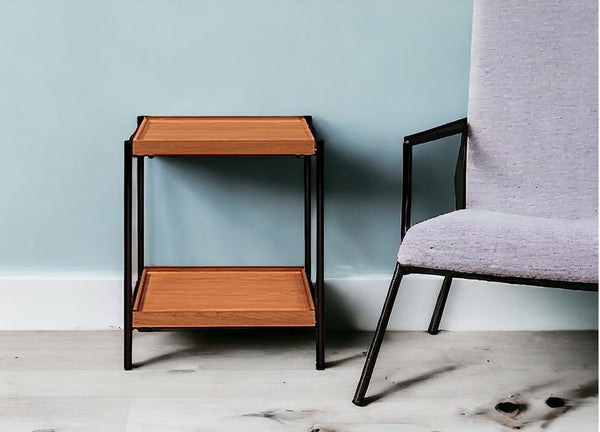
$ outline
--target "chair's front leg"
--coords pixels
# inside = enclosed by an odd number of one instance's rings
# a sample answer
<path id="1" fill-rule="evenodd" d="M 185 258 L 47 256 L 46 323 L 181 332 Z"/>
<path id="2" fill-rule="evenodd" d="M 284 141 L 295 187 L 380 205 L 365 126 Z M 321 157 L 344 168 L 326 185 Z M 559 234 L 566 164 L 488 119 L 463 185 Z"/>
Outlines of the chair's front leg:
<path id="1" fill-rule="evenodd" d="M 387 327 L 401 280 L 403 275 L 401 266 L 397 263 L 394 272 L 380 318 L 369 349 L 363 370 L 354 396 L 353 403 L 358 406 L 364 406 L 368 403 L 365 397 L 366 392 L 368 388 L 377 358 Z"/>

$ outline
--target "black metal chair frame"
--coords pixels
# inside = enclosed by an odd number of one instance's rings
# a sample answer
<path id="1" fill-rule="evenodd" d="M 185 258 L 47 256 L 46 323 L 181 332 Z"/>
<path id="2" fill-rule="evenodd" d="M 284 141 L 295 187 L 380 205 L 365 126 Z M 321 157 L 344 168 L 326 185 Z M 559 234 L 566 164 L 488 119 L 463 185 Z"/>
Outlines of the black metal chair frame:
<path id="1" fill-rule="evenodd" d="M 403 276 L 415 273 L 437 275 L 444 277 L 427 333 L 433 335 L 438 334 L 441 319 L 453 278 L 473 279 L 507 283 L 589 291 L 598 291 L 598 283 L 567 282 L 551 280 L 511 277 L 504 277 L 476 274 L 463 273 L 445 270 L 418 267 L 404 266 L 396 263 L 389 289 L 367 356 L 361 376 L 352 402 L 358 406 L 368 405 L 373 399 L 365 397 L 386 330 L 400 284 Z M 460 134 L 461 140 L 455 175 L 456 209 L 464 209 L 466 205 L 465 187 L 466 183 L 466 157 L 468 130 L 468 122 L 466 117 L 462 119 L 414 134 L 405 137 L 403 145 L 403 179 L 401 239 L 403 239 L 411 224 L 412 166 L 412 151 L 414 146 L 444 138 Z"/>

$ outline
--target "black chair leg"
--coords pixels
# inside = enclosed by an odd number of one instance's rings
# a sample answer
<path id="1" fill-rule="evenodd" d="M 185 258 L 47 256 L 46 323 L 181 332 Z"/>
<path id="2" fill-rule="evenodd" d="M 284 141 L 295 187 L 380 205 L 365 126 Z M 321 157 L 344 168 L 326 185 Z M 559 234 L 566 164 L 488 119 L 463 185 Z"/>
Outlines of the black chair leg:
<path id="1" fill-rule="evenodd" d="M 390 285 L 389 289 L 376 330 L 368 352 L 364 367 L 352 402 L 358 406 L 362 406 L 366 405 L 365 395 L 368 388 L 377 358 L 386 330 L 401 280 L 403 276 L 401 266 L 397 263 L 395 269 Z"/>
<path id="2" fill-rule="evenodd" d="M 441 320 L 446 301 L 448 296 L 452 281 L 452 277 L 446 276 L 443 281 L 438 297 L 434 311 L 432 316 L 428 330 L 428 334 L 435 335 L 439 333 L 439 327 Z"/>

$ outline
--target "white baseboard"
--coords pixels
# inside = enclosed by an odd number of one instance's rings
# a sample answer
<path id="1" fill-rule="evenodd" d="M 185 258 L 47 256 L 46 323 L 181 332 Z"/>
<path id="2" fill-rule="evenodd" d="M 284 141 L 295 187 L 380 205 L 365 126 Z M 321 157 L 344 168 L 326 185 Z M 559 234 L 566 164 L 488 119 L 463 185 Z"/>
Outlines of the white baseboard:
<path id="1" fill-rule="evenodd" d="M 598 293 L 495 283 L 470 280 L 453 280 L 440 327 L 446 330 L 466 331 L 493 330 L 585 330 L 598 328 Z M 379 277 L 330 279 L 326 282 L 327 288 L 326 308 L 331 327 L 372 330 L 376 325 L 392 275 Z M 442 278 L 428 275 L 408 275 L 403 278 L 388 327 L 391 330 L 427 330 L 437 297 Z"/>
<path id="2" fill-rule="evenodd" d="M 64 275 L 0 275 L 0 330 L 83 330 L 116 329 L 122 327 L 122 280 L 116 275 L 93 275 L 68 274 Z M 598 298 L 596 293 L 460 280 L 455 280 L 452 286 L 441 325 L 441 329 L 454 330 L 577 330 L 598 328 Z M 326 280 L 326 325 L 329 330 L 374 330 L 391 276 L 369 276 L 364 277 L 336 278 Z M 438 277 L 423 275 L 412 275 L 404 278 L 389 325 L 389 330 L 426 330 L 441 281 Z"/>
<path id="3" fill-rule="evenodd" d="M 44 275 L 0 276 L 0 330 L 85 330 L 116 329 L 122 327 L 122 278 L 117 276 L 69 274 L 57 275 Z"/>

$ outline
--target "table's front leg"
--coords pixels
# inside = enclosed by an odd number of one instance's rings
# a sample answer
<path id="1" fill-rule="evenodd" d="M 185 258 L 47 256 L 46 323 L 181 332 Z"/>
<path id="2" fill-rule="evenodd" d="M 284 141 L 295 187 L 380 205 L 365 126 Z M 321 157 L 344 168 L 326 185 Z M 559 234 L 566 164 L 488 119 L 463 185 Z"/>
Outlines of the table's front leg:
<path id="1" fill-rule="evenodd" d="M 132 370 L 132 283 L 132 212 L 132 167 L 133 163 L 132 148 L 132 142 L 129 140 L 124 142 L 124 268 L 123 279 L 124 293 L 124 301 L 123 305 L 124 309 L 124 370 Z"/>

